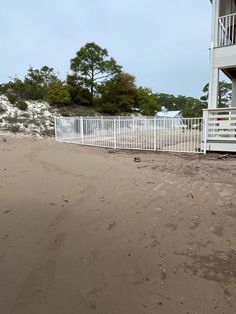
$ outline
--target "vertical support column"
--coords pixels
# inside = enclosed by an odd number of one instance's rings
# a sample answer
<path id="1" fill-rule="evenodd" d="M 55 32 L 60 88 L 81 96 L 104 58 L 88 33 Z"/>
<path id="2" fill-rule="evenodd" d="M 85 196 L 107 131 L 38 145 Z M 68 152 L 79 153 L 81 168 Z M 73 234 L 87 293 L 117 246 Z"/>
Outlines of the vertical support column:
<path id="1" fill-rule="evenodd" d="M 118 148 L 117 147 L 117 141 L 116 128 L 116 119 L 114 119 L 114 149 Z"/>
<path id="2" fill-rule="evenodd" d="M 83 117 L 81 115 L 80 120 L 80 128 L 81 140 L 81 144 L 84 144 L 84 128 L 83 123 L 84 125 L 83 121 Z"/>
<path id="3" fill-rule="evenodd" d="M 218 47 L 219 43 L 219 26 L 220 8 L 220 0 L 213 0 L 212 3 L 212 27 L 211 40 L 213 45 L 213 49 L 215 47 Z"/>
<path id="4" fill-rule="evenodd" d="M 208 109 L 216 109 L 218 106 L 219 88 L 219 69 L 213 67 L 213 63 L 212 62 L 211 71 L 211 75 L 209 85 L 209 90 L 208 105 Z"/>
<path id="5" fill-rule="evenodd" d="M 157 133 L 156 122 L 156 115 L 154 118 L 154 151 L 158 150 L 157 149 L 157 136 L 156 131 Z"/>
<path id="6" fill-rule="evenodd" d="M 211 37 L 210 58 L 210 71 L 211 71 L 209 83 L 209 87 L 208 108 L 211 109 L 216 109 L 218 106 L 219 84 L 219 70 L 218 68 L 214 68 L 214 51 L 215 47 L 218 47 L 219 43 L 219 23 L 218 19 L 219 19 L 220 4 L 220 0 L 214 0 L 212 3 L 212 32 Z"/>
<path id="7" fill-rule="evenodd" d="M 232 102 L 231 106 L 235 108 L 236 106 L 236 79 L 233 79 L 232 82 Z"/>

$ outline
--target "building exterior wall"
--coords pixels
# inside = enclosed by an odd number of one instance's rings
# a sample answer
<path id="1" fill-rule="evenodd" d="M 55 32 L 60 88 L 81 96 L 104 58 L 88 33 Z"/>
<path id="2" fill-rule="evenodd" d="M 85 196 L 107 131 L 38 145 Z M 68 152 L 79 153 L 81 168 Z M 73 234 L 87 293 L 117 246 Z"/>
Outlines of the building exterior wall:
<path id="1" fill-rule="evenodd" d="M 219 35 L 218 31 L 219 25 L 219 17 L 226 15 L 231 14 L 236 12 L 236 7 L 234 1 L 228 0 L 212 0 L 212 31 L 210 53 L 210 71 L 209 92 L 208 109 L 214 109 L 218 107 L 219 81 L 219 74 L 221 70 L 226 70 L 225 72 L 227 73 L 227 68 L 236 68 L 236 45 L 234 44 L 227 46 L 219 47 L 218 42 Z M 236 104 L 236 94 L 234 90 L 234 97 L 233 103 Z"/>

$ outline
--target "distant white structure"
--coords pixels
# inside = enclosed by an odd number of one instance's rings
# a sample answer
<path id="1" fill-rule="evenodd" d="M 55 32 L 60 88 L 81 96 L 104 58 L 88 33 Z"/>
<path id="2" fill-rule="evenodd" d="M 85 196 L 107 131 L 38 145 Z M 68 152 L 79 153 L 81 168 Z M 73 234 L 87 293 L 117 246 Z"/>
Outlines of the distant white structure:
<path id="1" fill-rule="evenodd" d="M 183 117 L 181 111 L 167 111 L 169 110 L 164 107 L 162 107 L 162 111 L 156 113 L 156 117 L 160 117 L 171 118 L 169 119 L 173 118 L 177 118 L 175 119 L 179 118 L 182 119 Z"/>
<path id="2" fill-rule="evenodd" d="M 182 121 L 183 117 L 181 111 L 168 111 L 163 105 L 162 110 L 162 111 L 156 113 L 157 122 L 160 124 L 160 127 L 164 127 L 163 126 L 167 129 L 170 129 L 183 128 L 184 126 Z"/>

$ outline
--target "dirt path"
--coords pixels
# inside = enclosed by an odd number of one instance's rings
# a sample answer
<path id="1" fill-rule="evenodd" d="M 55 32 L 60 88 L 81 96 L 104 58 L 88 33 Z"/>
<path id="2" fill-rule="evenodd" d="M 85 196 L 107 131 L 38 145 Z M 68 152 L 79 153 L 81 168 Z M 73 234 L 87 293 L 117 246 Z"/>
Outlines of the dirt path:
<path id="1" fill-rule="evenodd" d="M 148 313 L 169 314 L 234 314 L 236 310 L 236 158 L 221 160 L 214 156 L 178 156 L 167 154 L 113 152 L 105 150 L 33 139 L 18 140 L 10 139 L 6 143 L 0 142 L 0 314 L 81 314 L 85 313 L 114 314 Z M 142 162 L 134 163 L 134 156 L 139 156 Z"/>

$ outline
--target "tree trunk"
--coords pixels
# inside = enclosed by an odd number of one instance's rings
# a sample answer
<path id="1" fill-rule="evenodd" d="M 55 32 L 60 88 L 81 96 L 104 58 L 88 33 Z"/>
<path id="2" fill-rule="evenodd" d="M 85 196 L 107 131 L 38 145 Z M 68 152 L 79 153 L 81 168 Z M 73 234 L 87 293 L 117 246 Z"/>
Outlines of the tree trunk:
<path id="1" fill-rule="evenodd" d="M 92 68 L 91 79 L 91 86 L 90 90 L 91 98 L 91 105 L 93 105 L 94 91 L 94 71 Z"/>

